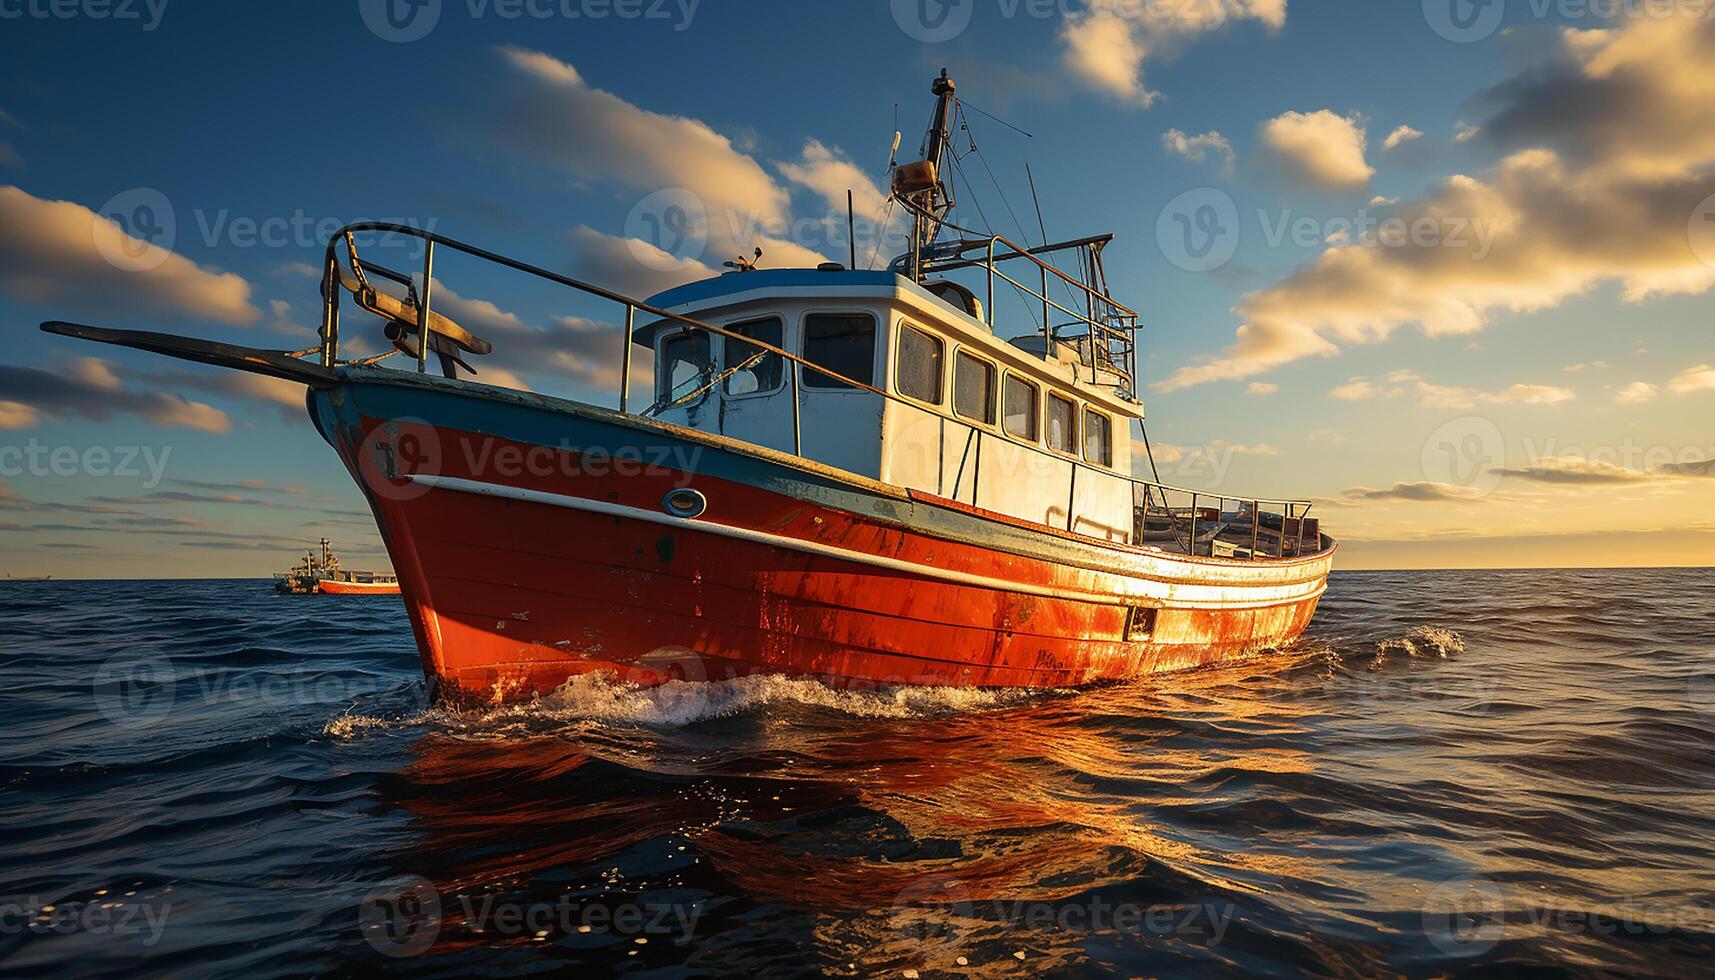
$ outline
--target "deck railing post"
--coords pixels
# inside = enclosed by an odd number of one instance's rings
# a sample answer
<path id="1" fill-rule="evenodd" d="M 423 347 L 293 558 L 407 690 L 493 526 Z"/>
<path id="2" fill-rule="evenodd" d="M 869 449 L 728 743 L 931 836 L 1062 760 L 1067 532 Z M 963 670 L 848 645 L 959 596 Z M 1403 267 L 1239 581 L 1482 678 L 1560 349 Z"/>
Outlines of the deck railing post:
<path id="1" fill-rule="evenodd" d="M 800 407 L 800 365 L 794 360 L 789 366 L 793 444 L 793 451 L 795 456 L 802 457 Z"/>
<path id="2" fill-rule="evenodd" d="M 992 328 L 994 323 L 995 271 L 995 247 L 996 239 L 991 237 L 988 244 L 987 253 L 987 307 L 985 311 L 985 318 L 988 325 Z"/>
<path id="3" fill-rule="evenodd" d="M 1285 504 L 1285 517 L 1283 521 L 1280 538 L 1277 557 L 1285 558 L 1285 551 L 1287 527 L 1293 518 L 1295 511 L 1295 505 L 1289 504 Z"/>
<path id="4" fill-rule="evenodd" d="M 1258 550 L 1260 535 L 1260 501 L 1253 500 L 1249 502 L 1253 517 L 1253 530 L 1250 553 L 1251 561 L 1258 560 Z"/>
<path id="5" fill-rule="evenodd" d="M 1039 269 L 1041 276 L 1041 291 L 1043 320 L 1045 333 L 1051 335 L 1052 331 L 1050 326 L 1051 316 L 1051 306 L 1048 296 L 1049 279 L 1047 265 L 1041 265 Z"/>
<path id="6" fill-rule="evenodd" d="M 426 373 L 428 353 L 430 344 L 429 321 L 432 286 L 433 262 L 435 245 L 432 240 L 425 240 L 425 249 L 422 286 L 418 314 L 419 373 Z"/>
<path id="7" fill-rule="evenodd" d="M 1072 532 L 1075 528 L 1074 510 L 1075 512 L 1076 476 L 1078 469 L 1078 464 L 1075 459 L 1071 465 L 1071 471 L 1069 481 L 1067 516 L 1067 531 Z"/>
<path id="8" fill-rule="evenodd" d="M 1187 554 L 1194 556 L 1198 553 L 1198 533 L 1199 515 L 1198 508 L 1200 499 L 1198 493 L 1192 493 L 1191 506 L 1190 534 Z"/>
<path id="9" fill-rule="evenodd" d="M 622 341 L 621 371 L 619 405 L 620 414 L 628 414 L 629 396 L 635 307 L 628 303 L 625 308 L 625 323 Z"/>
<path id="10" fill-rule="evenodd" d="M 332 368 L 337 360 L 338 348 L 338 311 L 339 283 L 337 259 L 330 256 L 324 270 L 324 297 L 322 330 L 322 363 L 324 367 Z"/>
<path id="11" fill-rule="evenodd" d="M 982 461 L 983 431 L 974 425 L 970 427 L 976 438 L 975 463 L 973 470 L 973 483 L 972 506 L 979 506 L 980 480 L 982 469 Z"/>
<path id="12" fill-rule="evenodd" d="M 1298 526 L 1297 541 L 1295 553 L 1295 557 L 1302 557 L 1304 550 L 1304 537 L 1306 521 L 1306 516 L 1310 508 L 1307 507 L 1304 512 L 1299 515 L 1298 520 Z"/>

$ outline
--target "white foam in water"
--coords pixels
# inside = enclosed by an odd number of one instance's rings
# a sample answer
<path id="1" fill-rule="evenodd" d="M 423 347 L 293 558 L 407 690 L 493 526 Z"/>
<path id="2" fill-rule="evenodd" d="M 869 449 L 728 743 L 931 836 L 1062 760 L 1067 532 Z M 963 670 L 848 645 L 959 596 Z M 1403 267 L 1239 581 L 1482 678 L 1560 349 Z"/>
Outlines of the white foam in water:
<path id="1" fill-rule="evenodd" d="M 1458 633 L 1444 628 L 1429 626 L 1418 626 L 1409 631 L 1404 637 L 1385 640 L 1378 643 L 1378 654 L 1384 655 L 1392 651 L 1400 651 L 1411 657 L 1422 656 L 1432 656 L 1443 659 L 1463 653 L 1466 645 Z"/>
<path id="2" fill-rule="evenodd" d="M 469 731 L 492 731 L 518 725 L 565 724 L 587 722 L 665 727 L 680 727 L 711 719 L 731 716 L 775 704 L 800 704 L 827 709 L 858 717 L 881 719 L 931 718 L 948 714 L 988 710 L 1020 703 L 1042 694 L 1034 690 L 937 687 L 901 687 L 882 690 L 839 690 L 815 680 L 763 675 L 720 681 L 698 682 L 675 681 L 653 688 L 616 682 L 597 673 L 575 677 L 548 695 L 487 710 L 460 710 L 436 707 L 394 719 L 348 713 L 326 723 L 323 735 L 348 740 L 378 730 L 435 723 Z"/>
<path id="3" fill-rule="evenodd" d="M 904 687 L 875 691 L 838 690 L 815 680 L 763 675 L 720 681 L 696 682 L 673 681 L 657 687 L 643 687 L 615 682 L 602 675 L 590 674 L 574 678 L 547 696 L 487 713 L 485 722 L 520 716 L 566 721 L 590 721 L 678 727 L 714 718 L 732 716 L 772 704 L 791 703 L 820 707 L 860 717 L 905 719 L 995 708 L 1025 700 L 1032 692 L 943 687 Z"/>
<path id="4" fill-rule="evenodd" d="M 345 714 L 330 721 L 323 727 L 322 735 L 339 739 L 351 739 L 364 732 L 391 727 L 394 722 L 373 716 Z"/>

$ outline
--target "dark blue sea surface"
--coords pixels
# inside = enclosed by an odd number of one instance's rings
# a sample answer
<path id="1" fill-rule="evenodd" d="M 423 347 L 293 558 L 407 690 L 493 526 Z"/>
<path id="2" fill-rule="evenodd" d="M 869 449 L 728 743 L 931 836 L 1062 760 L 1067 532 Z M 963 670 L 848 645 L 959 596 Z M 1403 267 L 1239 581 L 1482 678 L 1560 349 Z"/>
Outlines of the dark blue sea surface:
<path id="1" fill-rule="evenodd" d="M 397 598 L 278 597 L 263 582 L 0 582 L 0 974 L 89 976 L 539 972 L 780 976 L 1174 976 L 1709 975 L 1715 971 L 1715 570 L 1340 573 L 1309 636 L 1292 650 L 1225 666 L 1077 692 L 995 694 L 964 690 L 841 693 L 806 681 L 760 680 L 642 692 L 586 682 L 532 706 L 463 713 L 428 705 L 411 633 Z"/>

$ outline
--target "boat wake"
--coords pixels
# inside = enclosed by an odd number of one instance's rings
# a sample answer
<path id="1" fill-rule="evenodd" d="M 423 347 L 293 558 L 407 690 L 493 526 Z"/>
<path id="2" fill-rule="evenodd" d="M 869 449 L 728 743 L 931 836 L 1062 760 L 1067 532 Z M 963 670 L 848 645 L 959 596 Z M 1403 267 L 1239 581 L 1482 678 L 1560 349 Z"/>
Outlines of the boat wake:
<path id="1" fill-rule="evenodd" d="M 838 689 L 817 680 L 763 675 L 716 681 L 673 681 L 653 688 L 623 683 L 596 673 L 574 678 L 551 693 L 531 700 L 487 709 L 458 709 L 439 705 L 393 720 L 366 714 L 346 714 L 327 722 L 322 735 L 345 740 L 395 726 L 431 726 L 466 734 L 497 734 L 530 731 L 588 722 L 662 728 L 678 728 L 720 718 L 732 717 L 774 706 L 793 706 L 824 710 L 855 718 L 893 720 L 928 719 L 1005 708 L 1043 698 L 1046 692 L 1034 690 L 918 686 L 862 690 Z"/>

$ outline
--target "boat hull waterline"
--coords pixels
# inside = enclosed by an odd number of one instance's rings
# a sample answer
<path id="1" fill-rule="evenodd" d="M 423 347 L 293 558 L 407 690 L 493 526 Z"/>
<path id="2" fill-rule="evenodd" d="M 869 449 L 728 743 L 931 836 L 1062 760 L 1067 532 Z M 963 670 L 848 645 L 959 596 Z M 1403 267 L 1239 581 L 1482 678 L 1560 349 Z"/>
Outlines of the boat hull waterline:
<path id="1" fill-rule="evenodd" d="M 333 580 L 319 580 L 316 587 L 321 594 L 366 596 L 373 595 L 400 595 L 402 590 L 396 582 L 356 582 Z"/>
<path id="2" fill-rule="evenodd" d="M 1194 557 L 1106 542 L 994 515 L 719 436 L 547 397 L 376 370 L 344 369 L 345 384 L 310 391 L 310 412 L 368 497 L 400 581 L 427 676 L 441 697 L 496 703 L 548 693 L 574 678 L 597 672 L 642 686 L 768 673 L 814 678 L 839 687 L 914 685 L 1061 688 L 1191 667 L 1287 645 L 1306 629 L 1325 590 L 1335 551 L 1331 543 L 1302 558 L 1259 562 Z"/>

